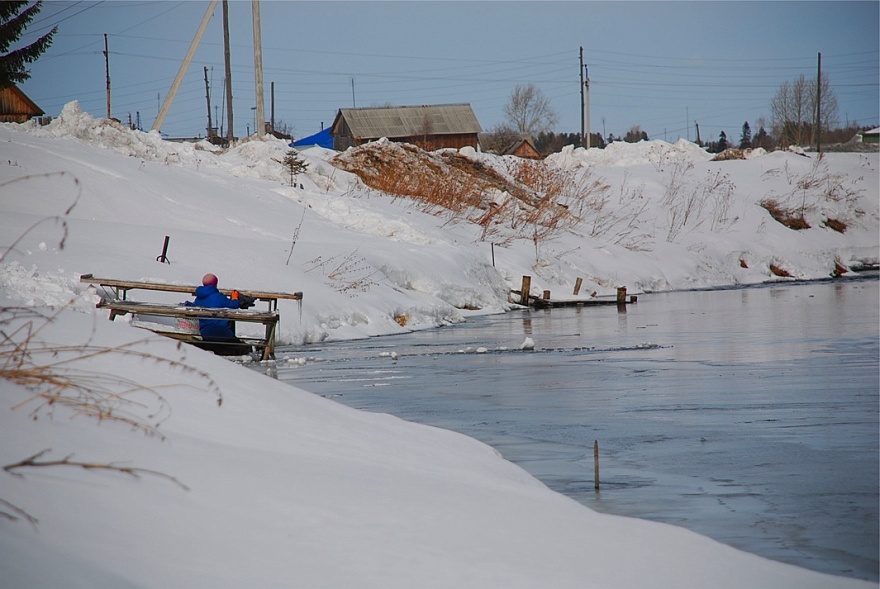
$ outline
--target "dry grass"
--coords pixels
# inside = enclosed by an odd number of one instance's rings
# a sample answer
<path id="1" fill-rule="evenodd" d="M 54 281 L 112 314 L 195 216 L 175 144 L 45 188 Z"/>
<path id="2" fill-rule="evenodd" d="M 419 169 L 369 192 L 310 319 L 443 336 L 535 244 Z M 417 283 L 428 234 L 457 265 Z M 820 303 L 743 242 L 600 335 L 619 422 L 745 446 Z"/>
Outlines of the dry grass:
<path id="1" fill-rule="evenodd" d="M 805 218 L 806 213 L 819 213 L 825 216 L 831 214 L 835 218 L 829 218 L 823 225 L 833 230 L 844 232 L 850 223 L 855 223 L 864 213 L 857 204 L 864 190 L 856 188 L 857 184 L 862 178 L 846 177 L 831 172 L 826 158 L 819 156 L 812 160 L 810 168 L 800 173 L 789 166 L 787 161 L 781 168 L 768 170 L 764 176 L 783 178 L 790 189 L 781 195 L 771 194 L 759 203 L 770 212 L 773 218 L 787 227 L 798 230 L 811 228 Z"/>
<path id="2" fill-rule="evenodd" d="M 109 348 L 91 344 L 63 345 L 46 342 L 41 336 L 43 329 L 54 322 L 64 308 L 48 313 L 25 307 L 0 307 L 0 379 L 22 387 L 30 392 L 30 396 L 10 408 L 15 410 L 28 406 L 30 419 L 53 418 L 60 409 L 65 409 L 72 417 L 81 416 L 127 425 L 136 431 L 163 439 L 158 427 L 172 412 L 162 390 L 169 388 L 178 389 L 189 385 L 173 384 L 161 386 L 145 386 L 121 375 L 87 368 L 90 361 L 106 357 L 108 362 L 117 362 L 124 358 L 147 362 L 164 369 L 196 377 L 205 387 L 190 387 L 213 394 L 218 405 L 222 404 L 222 396 L 218 386 L 207 373 L 193 368 L 180 361 L 166 358 L 138 349 L 143 340 Z M 163 473 L 117 464 L 73 461 L 71 454 L 60 460 L 39 460 L 50 450 L 43 450 L 25 459 L 3 466 L 5 471 L 21 476 L 17 471 L 25 468 L 63 466 L 114 471 L 137 477 L 143 474 L 161 476 L 184 488 L 179 481 Z M 12 521 L 24 520 L 33 525 L 37 523 L 36 519 L 8 501 L 0 499 L 0 517 Z"/>
<path id="3" fill-rule="evenodd" d="M 848 226 L 845 222 L 837 219 L 829 219 L 825 219 L 824 226 L 829 228 L 840 233 L 845 233 Z"/>
<path id="4" fill-rule="evenodd" d="M 215 395 L 217 404 L 222 404 L 222 396 L 217 385 L 207 373 L 193 368 L 180 361 L 166 358 L 137 349 L 143 342 L 137 341 L 110 348 L 87 343 L 68 346 L 44 342 L 39 336 L 43 327 L 51 323 L 63 308 L 48 316 L 35 309 L 20 307 L 0 307 L 0 379 L 22 386 L 33 392 L 32 396 L 12 407 L 33 406 L 30 416 L 35 419 L 44 414 L 52 414 L 58 407 L 67 407 L 74 414 L 126 424 L 146 434 L 162 437 L 158 430 L 160 423 L 170 415 L 170 407 L 160 389 L 179 388 L 178 384 L 148 387 L 119 375 L 80 368 L 88 361 L 103 357 L 122 356 L 141 360 L 164 368 L 194 375 L 207 384 L 207 389 Z M 144 417 L 143 410 L 147 404 L 144 395 L 150 399 L 152 410 Z"/>
<path id="5" fill-rule="evenodd" d="M 440 157 L 426 157 L 426 153 L 414 145 L 402 144 L 369 144 L 345 152 L 333 160 L 334 165 L 356 174 L 371 188 L 397 196 L 410 198 L 422 205 L 422 209 L 431 212 L 442 211 L 458 215 L 470 207 L 479 207 L 486 186 L 478 177 L 462 172 L 456 167 L 448 165 Z"/>
<path id="6" fill-rule="evenodd" d="M 586 212 L 605 201 L 596 195 L 608 189 L 604 185 L 592 181 L 585 175 L 559 169 L 538 161 L 516 159 L 509 162 L 506 170 L 497 170 L 450 150 L 426 152 L 413 145 L 379 142 L 353 148 L 333 158 L 333 165 L 356 174 L 370 188 L 412 200 L 422 211 L 447 217 L 450 222 L 469 222 L 481 227 L 481 239 L 503 245 L 517 239 L 530 239 L 537 244 L 583 221 Z"/>
<path id="7" fill-rule="evenodd" d="M 339 255 L 326 258 L 319 256 L 307 262 L 308 267 L 303 271 L 307 273 L 320 268 L 326 278 L 329 285 L 340 293 L 345 293 L 351 296 L 358 292 L 366 292 L 378 284 L 374 279 L 378 272 L 370 266 L 366 259 L 359 256 L 357 249 L 345 255 Z"/>
<path id="8" fill-rule="evenodd" d="M 791 277 L 792 275 L 788 271 L 781 267 L 771 263 L 769 267 L 771 273 L 776 276 L 781 277 Z"/>
<path id="9" fill-rule="evenodd" d="M 776 221 L 793 230 L 801 230 L 808 229 L 811 227 L 798 209 L 787 208 L 783 207 L 780 202 L 774 199 L 766 198 L 758 203 L 765 208 Z"/>

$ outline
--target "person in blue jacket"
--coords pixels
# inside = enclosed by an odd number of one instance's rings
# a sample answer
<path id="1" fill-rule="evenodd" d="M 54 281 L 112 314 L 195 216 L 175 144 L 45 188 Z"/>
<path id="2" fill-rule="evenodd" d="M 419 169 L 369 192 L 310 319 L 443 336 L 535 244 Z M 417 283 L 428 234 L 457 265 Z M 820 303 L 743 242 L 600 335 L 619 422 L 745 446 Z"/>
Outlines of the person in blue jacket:
<path id="1" fill-rule="evenodd" d="M 222 346 L 214 346 L 208 345 L 200 346 L 215 352 L 236 355 L 249 353 L 252 349 L 236 336 L 234 322 L 226 319 L 203 318 L 199 320 L 199 330 L 203 340 L 209 344 L 221 342 Z M 218 279 L 216 275 L 209 273 L 203 277 L 202 285 L 195 290 L 195 301 L 185 303 L 190 306 L 210 308 L 219 308 L 244 309 L 253 305 L 254 299 L 239 294 L 237 298 L 231 298 L 220 292 L 217 287 Z"/>

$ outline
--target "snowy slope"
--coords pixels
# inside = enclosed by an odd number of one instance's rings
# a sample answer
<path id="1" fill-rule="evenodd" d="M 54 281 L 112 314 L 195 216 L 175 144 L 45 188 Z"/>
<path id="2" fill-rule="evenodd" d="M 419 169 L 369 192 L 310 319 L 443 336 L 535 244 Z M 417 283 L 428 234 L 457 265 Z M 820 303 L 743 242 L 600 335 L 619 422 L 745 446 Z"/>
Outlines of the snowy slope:
<path id="1" fill-rule="evenodd" d="M 473 313 L 504 312 L 509 291 L 528 273 L 534 290 L 567 293 L 578 275 L 585 279 L 584 291 L 610 295 L 619 284 L 636 291 L 760 282 L 771 279 L 770 262 L 799 278 L 826 278 L 837 262 L 849 267 L 878 260 L 878 154 L 829 154 L 823 163 L 796 153 L 772 153 L 738 161 L 712 162 L 708 154 L 687 144 L 616 144 L 603 151 L 567 150 L 551 160 L 573 174 L 589 174 L 609 187 L 604 203 L 585 223 L 539 244 L 520 238 L 494 249 L 481 239 L 478 227 L 424 212 L 410 202 L 368 189 L 358 178 L 331 165 L 332 153 L 315 147 L 302 153 L 310 166 L 300 188 L 289 187 L 280 164 L 288 146 L 271 138 L 246 142 L 224 153 L 206 144 L 174 144 L 81 114 L 74 102 L 50 126 L 0 125 L 0 287 L 3 366 L 18 360 L 8 341 L 29 349 L 31 372 L 59 374 L 74 382 L 50 405 L 40 395 L 52 389 L 23 379 L 0 379 L 0 465 L 11 465 L 47 450 L 40 458 L 140 469 L 130 473 L 68 465 L 16 468 L 0 473 L 0 512 L 19 519 L 0 518 L 0 567 L 3 587 L 179 588 L 270 587 L 853 587 L 870 585 L 814 573 L 744 553 L 676 527 L 599 514 L 556 494 L 482 444 L 458 434 L 355 411 L 257 374 L 224 359 L 138 330 L 93 308 L 99 295 L 78 280 L 80 274 L 193 285 L 207 271 L 218 274 L 222 286 L 305 293 L 303 304 L 281 302 L 281 341 L 295 343 L 374 336 L 465 321 Z M 758 202 L 766 197 L 804 207 L 812 228 L 795 232 L 775 222 Z M 670 212 L 695 193 L 716 203 L 677 228 Z M 461 155 L 503 170 L 504 160 L 465 150 Z M 821 226 L 829 217 L 849 223 L 845 234 Z M 171 264 L 156 262 L 167 234 Z M 180 301 L 178 296 L 154 294 L 150 300 Z M 83 413 L 98 404 L 102 420 Z"/>

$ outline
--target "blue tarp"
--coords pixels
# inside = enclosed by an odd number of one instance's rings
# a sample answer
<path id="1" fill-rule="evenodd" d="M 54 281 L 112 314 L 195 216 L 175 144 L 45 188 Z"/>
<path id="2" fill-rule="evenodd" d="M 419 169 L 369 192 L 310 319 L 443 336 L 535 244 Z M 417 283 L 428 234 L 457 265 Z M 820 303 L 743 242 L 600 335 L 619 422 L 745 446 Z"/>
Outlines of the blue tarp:
<path id="1" fill-rule="evenodd" d="M 333 149 L 333 139 L 330 133 L 330 129 L 329 127 L 315 134 L 295 141 L 290 147 L 308 147 L 316 145 L 328 149 Z"/>

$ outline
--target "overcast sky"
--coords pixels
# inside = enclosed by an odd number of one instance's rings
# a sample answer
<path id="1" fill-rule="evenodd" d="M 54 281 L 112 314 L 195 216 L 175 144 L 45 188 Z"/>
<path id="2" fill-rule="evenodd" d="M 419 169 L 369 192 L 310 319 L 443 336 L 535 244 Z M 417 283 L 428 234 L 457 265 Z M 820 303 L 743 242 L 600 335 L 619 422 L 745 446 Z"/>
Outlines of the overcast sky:
<path id="1" fill-rule="evenodd" d="M 582 46 L 590 80 L 590 130 L 620 137 L 636 124 L 653 139 L 695 138 L 695 121 L 704 141 L 717 139 L 721 131 L 738 142 L 744 121 L 756 132 L 760 118 L 770 119 L 770 101 L 781 84 L 803 75 L 816 78 L 818 53 L 839 104 L 839 121 L 876 126 L 880 117 L 880 1 L 740 2 L 592 2 L 415 2 L 264 1 L 260 3 L 266 120 L 272 115 L 270 84 L 274 82 L 274 119 L 291 127 L 295 138 L 307 136 L 331 124 L 340 107 L 470 103 L 484 130 L 506 121 L 502 110 L 516 84 L 534 84 L 542 90 L 559 116 L 558 132 L 580 132 L 581 120 L 579 50 Z M 78 99 L 82 109 L 100 117 L 106 114 L 104 35 L 108 37 L 112 116 L 150 130 L 210 3 L 205 1 L 47 1 L 22 42 L 31 41 L 57 23 L 59 29 L 51 48 L 31 68 L 32 79 L 20 86 L 48 115 L 57 116 L 65 103 Z M 212 117 L 227 121 L 223 108 L 224 63 L 221 2 L 216 9 L 161 131 L 172 136 L 205 136 L 207 108 L 204 67 L 208 68 Z M 229 4 L 235 135 L 255 131 L 255 97 L 252 2 L 233 0 Z"/>

